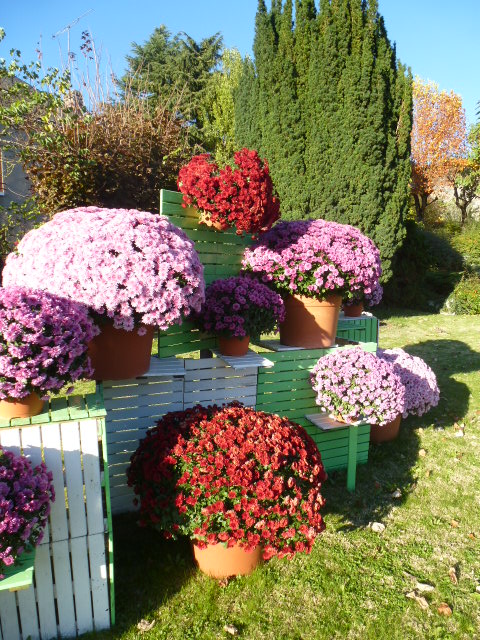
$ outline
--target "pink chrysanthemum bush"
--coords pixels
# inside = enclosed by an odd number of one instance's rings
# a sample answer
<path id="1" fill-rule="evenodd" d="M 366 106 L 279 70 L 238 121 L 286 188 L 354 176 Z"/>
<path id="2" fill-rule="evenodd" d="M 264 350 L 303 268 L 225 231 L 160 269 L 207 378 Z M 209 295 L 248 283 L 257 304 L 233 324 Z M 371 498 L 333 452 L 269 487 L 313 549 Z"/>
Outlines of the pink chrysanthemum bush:
<path id="1" fill-rule="evenodd" d="M 43 463 L 33 468 L 29 459 L 4 450 L 0 446 L 0 580 L 4 578 L 3 570 L 12 565 L 23 552 L 29 550 L 39 544 L 42 540 L 51 502 L 55 500 L 55 494 L 51 474 Z"/>
<path id="2" fill-rule="evenodd" d="M 278 198 L 275 194 L 269 171 L 268 161 L 260 159 L 257 151 L 244 148 L 234 154 L 234 167 L 228 165 L 221 170 L 208 154 L 201 154 L 193 157 L 188 164 L 181 168 L 178 178 L 178 187 L 183 196 L 184 206 L 193 206 L 204 214 L 206 224 L 219 224 L 223 230 L 234 226 L 238 234 L 247 233 L 254 233 L 270 229 L 272 225 L 280 216 Z"/>
<path id="3" fill-rule="evenodd" d="M 421 416 L 437 405 L 440 397 L 440 392 L 435 374 L 431 368 L 427 365 L 423 359 L 409 354 L 399 347 L 387 350 L 377 349 L 377 356 L 383 360 L 392 364 L 395 372 L 400 378 L 405 389 L 405 405 L 403 413 L 404 419 L 409 415 L 416 415 Z"/>
<path id="4" fill-rule="evenodd" d="M 371 240 L 354 227 L 319 219 L 279 223 L 272 229 L 261 236 L 254 246 L 245 250 L 242 268 L 260 275 L 264 283 L 270 283 L 280 292 L 303 295 L 312 298 L 323 298 L 330 293 L 340 293 L 346 301 L 362 299 L 370 306 L 378 304 L 382 296 L 382 288 L 379 281 L 382 272 L 379 250 Z"/>
<path id="5" fill-rule="evenodd" d="M 229 278 L 217 280 L 207 286 L 205 300 L 200 313 L 195 317 L 195 321 L 201 330 L 223 336 L 240 338 L 245 336 L 258 337 L 263 333 L 275 331 L 285 317 L 285 310 L 283 301 L 280 295 L 273 291 L 267 286 L 248 276 L 234 276 Z"/>
<path id="6" fill-rule="evenodd" d="M 57 213 L 49 222 L 30 232 L 19 242 L 16 252 L 9 255 L 3 273 L 3 282 L 7 285 L 19 285 L 45 290 L 81 303 L 98 314 L 113 319 L 114 327 L 132 330 L 136 324 L 156 325 L 163 330 L 178 322 L 193 310 L 199 310 L 204 299 L 203 268 L 193 245 L 184 232 L 160 215 L 134 210 L 82 207 Z"/>
<path id="7" fill-rule="evenodd" d="M 229 547 L 237 544 L 249 550 L 261 544 L 265 560 L 273 556 L 291 556 L 297 552 L 310 552 L 316 537 L 325 527 L 320 511 L 324 503 L 320 490 L 326 476 L 318 449 L 303 428 L 288 420 L 234 403 L 223 407 L 199 406 L 181 412 L 169 413 L 160 420 L 157 427 L 149 431 L 132 458 L 127 472 L 129 485 L 133 486 L 140 502 L 140 524 L 153 526 L 170 538 L 185 535 L 193 539 L 202 548 L 209 544 L 224 543 Z"/>
<path id="8" fill-rule="evenodd" d="M 65 385 L 84 377 L 89 377 L 92 373 L 87 353 L 88 343 L 99 332 L 84 306 L 75 302 L 46 292 L 12 286 L 0 288 L 0 399 L 13 398 L 23 398 L 34 392 L 43 397 L 48 392 L 57 392 Z"/>
<path id="9" fill-rule="evenodd" d="M 317 395 L 316 402 L 321 408 L 334 416 L 339 416 L 347 422 L 356 422 L 362 419 L 371 424 L 384 425 L 394 420 L 399 414 L 403 414 L 405 407 L 405 389 L 399 376 L 395 371 L 393 365 L 358 347 L 341 349 L 320 358 L 311 373 L 312 386 Z"/>

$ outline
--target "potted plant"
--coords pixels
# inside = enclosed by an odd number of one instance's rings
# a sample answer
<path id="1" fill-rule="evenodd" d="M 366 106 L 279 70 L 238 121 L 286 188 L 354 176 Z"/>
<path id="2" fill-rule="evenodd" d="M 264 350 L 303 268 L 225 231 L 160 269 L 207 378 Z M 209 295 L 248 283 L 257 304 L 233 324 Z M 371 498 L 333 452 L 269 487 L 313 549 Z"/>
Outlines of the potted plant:
<path id="1" fill-rule="evenodd" d="M 43 406 L 43 397 L 50 392 L 58 392 L 63 387 L 91 374 L 91 368 L 87 354 L 88 344 L 98 331 L 84 307 L 76 302 L 46 292 L 12 286 L 0 288 L 0 416 L 4 418 L 25 417 L 41 413 Z"/>
<path id="2" fill-rule="evenodd" d="M 178 178 L 178 187 L 183 196 L 183 206 L 193 206 L 199 210 L 201 223 L 222 230 L 235 227 L 237 233 L 255 233 L 268 230 L 279 217 L 279 201 L 274 191 L 267 161 L 260 159 L 257 151 L 244 148 L 234 154 L 234 167 L 228 165 L 221 170 L 208 154 L 195 155 L 188 164 L 181 168 Z"/>
<path id="3" fill-rule="evenodd" d="M 254 246 L 244 251 L 243 268 L 260 276 L 263 282 L 268 283 L 285 297 L 286 319 L 280 326 L 280 340 L 282 344 L 309 348 L 328 347 L 334 343 L 342 298 L 360 294 L 371 304 L 376 304 L 381 300 L 382 288 L 379 282 L 381 267 L 379 251 L 371 240 L 352 226 L 318 219 L 279 223 L 259 239 Z"/>
<path id="4" fill-rule="evenodd" d="M 6 451 L 0 447 L 0 581 L 5 577 L 5 571 L 12 568 L 21 558 L 22 554 L 32 551 L 42 540 L 47 519 L 50 512 L 50 504 L 55 498 L 52 475 L 47 469 L 44 462 L 34 468 L 28 459 L 23 456 L 17 455 L 10 451 Z"/>
<path id="5" fill-rule="evenodd" d="M 206 572 L 217 577 L 249 572 L 261 555 L 266 560 L 274 556 L 291 556 L 298 552 L 310 552 L 316 537 L 325 527 L 319 510 L 325 502 L 320 494 L 321 484 L 326 477 L 319 453 L 313 441 L 300 426 L 282 418 L 233 403 L 226 406 L 199 406 L 164 416 L 140 444 L 127 471 L 129 485 L 133 486 L 140 503 L 140 525 L 152 525 L 171 539 L 183 534 L 193 539 L 195 556 L 201 564 L 204 556 L 220 553 L 220 566 L 206 568 Z M 229 556 L 244 556 L 244 567 L 232 567 Z"/>
<path id="6" fill-rule="evenodd" d="M 377 442 L 396 437 L 405 405 L 405 390 L 400 378 L 395 372 L 392 364 L 358 347 L 341 349 L 320 358 L 311 373 L 312 388 L 316 393 L 316 402 L 322 410 L 327 411 L 334 417 L 348 423 L 363 421 L 372 424 L 371 441 Z"/>
<path id="7" fill-rule="evenodd" d="M 422 415 L 438 404 L 440 395 L 440 392 L 435 374 L 431 368 L 427 365 L 423 359 L 409 354 L 401 348 L 394 348 L 386 350 L 378 349 L 377 356 L 381 359 L 392 364 L 395 372 L 399 377 L 405 389 L 405 404 L 403 414 L 404 419 L 409 415 Z"/>
<path id="8" fill-rule="evenodd" d="M 20 241 L 15 252 L 9 255 L 3 272 L 4 284 L 26 286 L 46 290 L 82 304 L 93 312 L 96 321 L 101 327 L 101 334 L 89 345 L 95 379 L 123 379 L 141 375 L 149 369 L 153 334 L 155 327 L 162 329 L 182 322 L 182 318 L 194 310 L 199 310 L 204 298 L 203 268 L 193 245 L 184 232 L 160 215 L 134 210 L 81 207 L 58 213 L 48 222 L 39 228 L 31 231 Z"/>
<path id="9" fill-rule="evenodd" d="M 247 352 L 250 337 L 258 338 L 262 333 L 274 331 L 279 322 L 283 321 L 285 316 L 283 300 L 280 295 L 255 279 L 244 275 L 240 275 L 214 281 L 206 288 L 205 301 L 199 314 L 195 314 L 195 322 L 201 330 L 218 335 L 220 352 L 225 355 L 243 355 Z"/>

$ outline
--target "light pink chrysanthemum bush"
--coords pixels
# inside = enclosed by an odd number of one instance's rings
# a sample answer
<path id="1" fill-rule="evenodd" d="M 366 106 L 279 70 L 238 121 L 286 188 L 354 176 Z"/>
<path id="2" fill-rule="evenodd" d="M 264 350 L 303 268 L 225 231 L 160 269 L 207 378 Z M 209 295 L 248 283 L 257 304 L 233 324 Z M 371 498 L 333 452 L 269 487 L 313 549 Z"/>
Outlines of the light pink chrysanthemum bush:
<path id="1" fill-rule="evenodd" d="M 20 242 L 16 251 L 8 256 L 3 275 L 4 285 L 17 285 L 46 290 L 82 303 L 97 313 L 113 319 L 115 327 L 130 330 L 138 323 L 158 326 L 161 330 L 180 322 L 192 309 L 198 311 L 204 299 L 203 268 L 193 245 L 184 232 L 160 215 L 134 210 L 81 207 L 58 213 L 43 226 L 28 233 Z"/>
<path id="2" fill-rule="evenodd" d="M 370 239 L 353 226 L 318 219 L 279 223 L 269 231 L 263 234 L 255 245 L 244 252 L 243 268 L 256 274 L 266 283 L 270 283 L 280 292 L 323 298 L 330 293 L 336 292 L 343 295 L 345 299 L 364 299 L 369 306 L 379 304 L 383 292 L 379 280 L 382 272 L 379 250 Z"/>
<path id="3" fill-rule="evenodd" d="M 440 392 L 435 374 L 431 368 L 420 358 L 409 354 L 399 347 L 387 350 L 378 349 L 377 354 L 381 359 L 392 364 L 395 372 L 400 378 L 405 388 L 405 408 L 403 414 L 404 418 L 411 414 L 421 416 L 439 403 Z"/>
<path id="4" fill-rule="evenodd" d="M 338 415 L 348 422 L 354 422 L 364 419 L 371 424 L 385 425 L 404 412 L 405 402 L 405 390 L 399 375 L 395 373 L 393 365 L 358 347 L 336 351 L 320 358 L 312 370 L 311 377 L 312 386 L 317 395 L 316 402 L 322 409 L 334 415 Z"/>

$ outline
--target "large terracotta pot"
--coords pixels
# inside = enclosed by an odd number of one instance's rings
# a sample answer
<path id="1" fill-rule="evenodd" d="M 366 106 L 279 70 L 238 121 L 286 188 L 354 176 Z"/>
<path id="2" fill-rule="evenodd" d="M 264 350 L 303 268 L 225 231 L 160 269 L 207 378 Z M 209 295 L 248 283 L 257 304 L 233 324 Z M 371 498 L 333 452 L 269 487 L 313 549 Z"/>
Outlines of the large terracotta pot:
<path id="1" fill-rule="evenodd" d="M 252 551 L 247 551 L 243 548 L 237 545 L 229 548 L 222 544 L 207 545 L 205 549 L 201 549 L 193 542 L 193 547 L 194 557 L 200 570 L 207 575 L 216 578 L 226 578 L 230 576 L 243 575 L 249 574 L 262 562 L 262 546 L 255 547 Z"/>
<path id="2" fill-rule="evenodd" d="M 360 317 L 364 310 L 364 306 L 363 302 L 359 302 L 353 304 L 343 303 L 343 310 L 345 317 Z"/>
<path id="3" fill-rule="evenodd" d="M 330 294 L 327 298 L 321 300 L 298 295 L 289 295 L 285 300 L 286 317 L 284 322 L 280 324 L 280 344 L 308 348 L 326 348 L 332 346 L 335 342 L 338 321 L 342 299 L 340 295 Z"/>
<path id="4" fill-rule="evenodd" d="M 248 351 L 250 337 L 246 336 L 242 338 L 232 337 L 226 337 L 218 336 L 218 342 L 219 350 L 222 355 L 231 356 L 241 356 L 245 355 Z"/>
<path id="5" fill-rule="evenodd" d="M 0 417 L 8 420 L 15 418 L 28 418 L 42 413 L 44 405 L 44 401 L 33 391 L 29 395 L 22 399 L 13 398 L 0 401 Z"/>
<path id="6" fill-rule="evenodd" d="M 399 414 L 394 420 L 382 426 L 378 425 L 371 425 L 370 432 L 370 442 L 376 444 L 389 441 L 396 439 L 399 433 L 401 420 L 401 414 Z"/>
<path id="7" fill-rule="evenodd" d="M 101 326 L 101 333 L 89 342 L 88 352 L 94 371 L 91 379 L 100 380 L 122 380 L 141 376 L 149 370 L 153 338 L 155 327 L 148 325 L 144 325 L 146 332 L 143 336 L 138 334 L 139 326 L 130 331 L 114 328 L 112 323 L 108 323 Z"/>

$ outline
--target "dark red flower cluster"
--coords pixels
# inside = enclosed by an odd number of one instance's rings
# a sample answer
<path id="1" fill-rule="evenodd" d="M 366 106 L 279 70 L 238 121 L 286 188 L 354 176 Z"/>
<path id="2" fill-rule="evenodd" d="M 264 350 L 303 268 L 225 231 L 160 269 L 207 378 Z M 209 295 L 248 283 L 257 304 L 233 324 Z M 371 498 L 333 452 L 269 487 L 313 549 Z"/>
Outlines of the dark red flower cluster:
<path id="1" fill-rule="evenodd" d="M 183 206 L 194 206 L 204 213 L 206 224 L 220 224 L 223 230 L 234 226 L 238 234 L 247 233 L 255 233 L 268 230 L 280 216 L 278 197 L 275 195 L 267 161 L 262 161 L 256 151 L 245 148 L 234 154 L 235 168 L 228 165 L 222 170 L 207 154 L 195 155 L 188 164 L 181 168 L 178 179 L 178 187 L 183 196 Z"/>
<path id="2" fill-rule="evenodd" d="M 284 418 L 262 412 L 234 403 L 226 406 L 198 406 L 182 412 L 169 413 L 158 422 L 158 426 L 149 432 L 133 456 L 127 473 L 129 485 L 133 487 L 140 500 L 140 525 L 152 524 L 169 538 L 182 534 L 194 538 L 199 546 L 224 542 L 229 546 L 237 544 L 247 549 L 262 545 L 265 560 L 273 556 L 291 556 L 297 552 L 310 552 L 316 537 L 325 527 L 319 509 L 325 504 L 319 489 L 326 476 L 319 453 L 313 441 L 302 427 Z"/>

